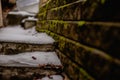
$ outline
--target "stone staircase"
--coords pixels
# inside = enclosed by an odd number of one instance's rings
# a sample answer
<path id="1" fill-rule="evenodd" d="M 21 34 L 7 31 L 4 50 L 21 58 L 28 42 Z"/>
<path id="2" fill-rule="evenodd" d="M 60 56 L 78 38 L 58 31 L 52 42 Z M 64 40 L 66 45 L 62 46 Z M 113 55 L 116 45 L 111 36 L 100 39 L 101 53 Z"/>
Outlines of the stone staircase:
<path id="1" fill-rule="evenodd" d="M 35 28 L 32 28 L 25 30 L 20 26 L 11 26 L 4 28 L 0 29 L 0 66 L 0 80 L 68 80 L 63 72 L 63 67 L 59 59 L 56 54 L 54 44 L 55 46 L 55 41 L 50 37 L 47 34 L 43 33 L 37 33 L 35 30 Z"/>

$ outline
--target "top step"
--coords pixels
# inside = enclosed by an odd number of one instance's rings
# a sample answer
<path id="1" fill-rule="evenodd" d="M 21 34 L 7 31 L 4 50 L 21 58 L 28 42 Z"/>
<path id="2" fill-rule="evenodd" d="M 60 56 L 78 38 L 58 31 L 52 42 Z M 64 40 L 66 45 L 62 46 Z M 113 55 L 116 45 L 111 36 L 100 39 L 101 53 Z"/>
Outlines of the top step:
<path id="1" fill-rule="evenodd" d="M 53 44 L 55 42 L 54 39 L 49 36 L 45 33 L 37 33 L 35 29 L 35 27 L 25 30 L 19 25 L 17 26 L 11 26 L 3 28 L 0 29 L 0 42 L 11 42 L 20 43 L 35 44 Z"/>

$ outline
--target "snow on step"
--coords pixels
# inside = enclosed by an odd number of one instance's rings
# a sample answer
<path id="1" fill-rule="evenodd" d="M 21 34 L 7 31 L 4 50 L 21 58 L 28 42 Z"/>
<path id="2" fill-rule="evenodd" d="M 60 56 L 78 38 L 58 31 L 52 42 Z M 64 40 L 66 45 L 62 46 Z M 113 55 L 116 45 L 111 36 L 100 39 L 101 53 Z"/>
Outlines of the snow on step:
<path id="1" fill-rule="evenodd" d="M 26 53 L 22 53 L 15 55 L 0 55 L 0 66 L 4 66 L 13 67 L 11 66 L 16 67 L 37 67 L 45 65 L 50 65 L 61 66 L 61 63 L 55 52 L 24 52 Z"/>
<path id="2" fill-rule="evenodd" d="M 49 79 L 49 77 L 45 77 L 39 80 L 63 80 L 63 77 L 59 75 L 52 75 L 52 77 L 51 75 Z"/>
<path id="3" fill-rule="evenodd" d="M 21 11 L 13 12 L 12 11 L 7 14 L 14 15 L 21 15 L 26 16 L 27 15 L 31 16 L 35 16 L 35 14 L 32 14 L 25 11 Z"/>
<path id="4" fill-rule="evenodd" d="M 25 30 L 19 25 L 17 26 L 10 26 L 0 29 L 0 41 L 3 42 L 12 42 L 25 43 L 40 44 L 53 44 L 54 43 L 54 39 L 49 36 L 45 33 L 38 33 L 35 31 L 35 27 Z"/>

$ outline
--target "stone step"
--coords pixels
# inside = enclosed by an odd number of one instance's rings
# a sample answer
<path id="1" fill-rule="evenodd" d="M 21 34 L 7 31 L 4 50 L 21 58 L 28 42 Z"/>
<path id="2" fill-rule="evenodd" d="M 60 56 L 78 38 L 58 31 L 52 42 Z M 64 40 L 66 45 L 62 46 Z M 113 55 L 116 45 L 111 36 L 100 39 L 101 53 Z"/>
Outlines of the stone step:
<path id="1" fill-rule="evenodd" d="M 7 16 L 7 20 L 5 21 L 7 21 L 7 25 L 19 25 L 23 19 L 29 17 L 29 16 L 33 16 L 34 18 L 35 14 L 33 14 L 23 11 L 12 11 L 10 12 L 9 12 Z"/>
<path id="2" fill-rule="evenodd" d="M 29 67 L 32 68 L 30 67 L 43 68 L 58 68 L 56 69 L 62 68 L 62 65 L 60 61 L 55 52 L 41 52 L 35 51 L 37 52 L 27 52 L 21 53 L 14 55 L 0 55 L 0 66 L 7 67 L 5 66 L 10 67 Z"/>
<path id="3" fill-rule="evenodd" d="M 57 72 L 54 70 L 48 70 L 38 69 L 34 69 L 24 68 L 22 69 L 18 68 L 20 69 L 16 68 L 11 68 L 13 69 L 6 68 L 2 69 L 4 68 L 1 68 L 0 75 L 0 80 L 34 80 L 34 78 L 42 80 L 52 80 L 50 79 L 55 80 L 68 80 L 67 76 L 62 73 Z"/>
<path id="4" fill-rule="evenodd" d="M 69 80 L 67 76 L 63 73 L 59 73 L 49 70 L 42 70 L 38 69 L 34 70 L 30 70 L 33 72 L 30 72 L 26 69 L 24 72 L 21 68 L 21 70 L 17 69 L 11 69 L 14 71 L 12 71 L 8 69 L 4 70 L 2 70 L 2 74 L 0 71 L 0 76 L 1 74 L 0 79 L 1 80 Z"/>
<path id="5" fill-rule="evenodd" d="M 15 26 L 10 26 L 3 28 L 0 29 L 0 42 L 12 42 L 19 43 L 34 44 L 53 44 L 55 42 L 54 39 L 49 36 L 45 33 L 37 33 L 35 29 L 35 27 L 31 28 L 26 30 L 24 29 L 19 25 Z"/>
<path id="6" fill-rule="evenodd" d="M 55 43 L 54 39 L 53 39 L 45 33 L 38 33 L 35 31 L 35 27 L 27 29 L 27 30 L 24 29 L 19 25 L 15 26 L 10 26 L 3 28 L 0 29 L 0 53 L 5 54 L 15 54 L 20 52 L 24 52 L 37 51 L 53 51 L 54 49 L 54 43 Z"/>
<path id="7" fill-rule="evenodd" d="M 63 67 L 60 61 L 55 52 L 24 52 L 26 53 L 22 53 L 15 55 L 0 55 L 0 80 L 11 80 L 15 79 L 14 80 L 18 79 L 23 80 L 29 80 L 35 78 L 35 77 L 43 80 L 47 80 L 51 79 L 56 80 L 65 80 L 65 75 L 63 75 Z"/>
<path id="8" fill-rule="evenodd" d="M 57 75 L 61 76 L 61 78 L 63 78 L 63 73 L 53 69 L 49 70 L 49 69 L 44 70 L 46 69 L 34 68 L 0 68 L 1 72 L 0 70 L 0 76 L 1 74 L 0 80 L 6 80 L 5 78 L 7 78 L 7 80 L 8 80 L 12 80 L 9 78 L 19 78 L 17 79 L 22 78 L 24 78 L 22 80 L 24 79 L 25 80 L 27 79 L 28 80 L 32 79 L 33 80 L 32 78 L 34 77 L 43 78 L 48 76 Z M 62 80 L 63 80 L 63 79 L 59 79 Z"/>
<path id="9" fill-rule="evenodd" d="M 37 24 L 38 19 L 34 17 L 30 17 L 23 19 L 21 23 L 21 26 L 25 29 L 27 29 L 33 27 Z"/>

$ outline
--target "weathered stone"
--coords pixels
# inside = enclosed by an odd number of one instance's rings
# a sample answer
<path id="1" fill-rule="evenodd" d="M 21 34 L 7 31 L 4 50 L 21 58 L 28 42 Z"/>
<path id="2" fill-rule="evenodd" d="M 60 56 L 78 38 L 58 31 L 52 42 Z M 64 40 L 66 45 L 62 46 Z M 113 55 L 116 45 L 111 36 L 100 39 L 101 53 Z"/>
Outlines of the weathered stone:
<path id="1" fill-rule="evenodd" d="M 118 0 L 114 2 L 115 1 L 109 0 L 90 0 L 92 1 L 86 0 L 88 1 L 82 0 L 84 1 L 79 0 L 77 1 L 71 1 L 70 4 L 65 5 L 66 2 L 70 3 L 68 2 L 70 1 L 66 1 L 65 2 L 63 1 L 59 3 L 59 4 L 57 4 L 53 5 L 54 4 L 50 2 L 45 6 L 41 8 L 40 7 L 40 12 L 41 12 L 39 16 L 40 19 L 56 20 L 90 20 L 94 21 L 92 20 L 107 21 L 119 21 L 120 15 L 119 17 L 120 11 L 118 10 L 116 10 L 116 8 L 120 8 L 119 4 L 118 4 L 120 1 Z M 51 7 L 49 6 L 54 6 L 55 8 L 50 9 Z M 59 5 L 60 4 L 60 5 L 64 5 L 65 6 L 59 6 L 58 8 L 58 5 Z M 46 12 L 48 14 L 43 14 Z M 58 2 L 60 1 L 62 0 L 58 0 Z M 43 19 L 43 15 L 45 15 L 44 17 Z M 57 3 L 56 1 L 55 3 Z M 61 3 L 64 3 L 62 4 Z"/>
<path id="2" fill-rule="evenodd" d="M 52 38 L 56 37 L 54 38 L 59 40 L 56 41 L 58 41 L 58 45 L 57 48 L 66 55 L 71 59 L 69 60 L 73 60 L 76 63 L 80 65 L 84 66 L 85 70 L 86 68 L 88 72 L 98 80 L 108 80 L 106 79 L 112 80 L 116 79 L 117 80 L 117 77 L 120 76 L 119 74 L 120 70 L 119 68 L 120 66 L 120 61 L 116 59 L 115 59 L 103 52 L 94 48 L 88 47 L 79 43 L 76 42 L 63 37 L 56 34 L 49 32 L 51 31 L 45 31 L 50 35 L 54 37 Z M 116 75 L 117 76 L 112 76 L 112 75 Z"/>
<path id="3" fill-rule="evenodd" d="M 111 56 L 106 55 L 106 53 L 99 51 L 100 50 L 90 48 L 85 46 L 78 43 L 76 43 L 64 38 L 59 38 L 59 40 L 58 49 L 59 49 L 65 54 L 71 58 L 72 60 L 81 65 L 85 67 L 91 74 L 92 75 L 98 80 L 102 79 L 103 80 L 109 79 L 113 80 L 118 78 L 115 77 L 118 76 L 120 69 L 119 70 L 120 64 L 120 60 L 119 62 L 115 62 L 117 61 L 113 59 L 115 58 L 109 57 Z M 116 73 L 116 76 L 112 76 L 113 75 L 115 75 Z M 111 74 L 111 77 L 108 76 L 110 76 Z"/>
<path id="4" fill-rule="evenodd" d="M 86 77 L 82 71 L 81 73 L 81 68 L 88 72 L 89 74 L 97 80 L 119 80 L 120 72 L 120 53 L 119 55 L 120 49 L 120 36 L 119 38 L 120 32 L 120 25 L 119 20 L 120 22 L 120 15 L 119 17 L 120 11 L 117 9 L 120 8 L 119 4 L 120 2 L 119 0 L 114 1 L 112 0 L 87 0 L 83 2 L 77 2 L 81 0 L 65 0 L 65 2 L 62 0 L 57 0 L 54 2 L 55 0 L 51 0 L 51 1 L 45 4 L 44 6 L 40 7 L 40 11 L 38 15 L 39 20 L 38 24 L 37 28 L 36 26 L 37 31 L 45 32 L 52 36 L 58 43 L 56 47 L 58 49 L 63 53 L 58 53 L 59 56 L 65 67 L 64 69 L 65 71 L 71 79 L 72 80 L 91 80 L 91 78 Z M 105 21 L 109 21 L 110 22 L 105 22 Z"/>
<path id="5" fill-rule="evenodd" d="M 23 29 L 27 29 L 35 26 L 36 25 L 36 21 L 25 21 L 22 26 L 23 27 L 25 28 Z"/>
<path id="6" fill-rule="evenodd" d="M 83 68 L 83 67 L 77 65 L 73 62 L 71 60 L 58 50 L 56 50 L 56 51 L 64 66 L 64 70 L 66 73 L 67 74 L 68 74 L 71 79 L 72 80 L 94 80 Z"/>
<path id="7" fill-rule="evenodd" d="M 117 1 L 111 0 L 87 0 L 82 6 L 83 10 L 82 8 L 82 19 L 87 20 L 95 20 L 99 21 L 97 20 L 102 21 L 120 21 L 120 15 L 119 17 L 120 11 L 116 9 L 120 8 L 120 4 L 119 6 L 120 0 L 115 0 Z"/>
<path id="8" fill-rule="evenodd" d="M 20 43 L 22 44 L 18 43 L 0 43 L 0 47 L 1 45 L 0 49 L 0 53 L 3 54 L 7 54 L 5 55 L 10 54 L 8 55 L 13 54 L 17 54 L 21 52 L 25 52 L 36 51 L 53 51 L 54 49 L 54 44 L 44 44 L 46 45 L 42 44 L 41 45 L 33 44 L 24 44 Z"/>
<path id="9" fill-rule="evenodd" d="M 38 15 L 40 19 L 54 20 L 80 20 L 81 18 L 81 7 L 80 9 L 82 2 L 81 0 L 73 3 L 71 3 L 66 5 L 51 9 L 52 10 L 47 10 L 45 15 L 45 12 Z M 46 16 L 43 16 L 44 15 Z"/>
<path id="10" fill-rule="evenodd" d="M 40 13 L 41 13 L 47 10 L 51 10 L 50 9 L 58 7 L 63 6 L 70 3 L 77 1 L 80 1 L 78 0 L 43 0 L 41 1 L 40 2 Z M 42 3 L 43 3 L 43 4 L 42 5 Z"/>
<path id="11" fill-rule="evenodd" d="M 34 80 L 32 79 L 36 77 L 39 78 L 43 78 L 47 76 L 54 75 L 61 75 L 62 77 L 62 73 L 60 73 L 56 71 L 51 69 L 52 70 L 48 70 L 37 68 L 31 68 L 21 67 L 23 68 L 17 67 L 0 67 L 0 80 Z"/>
<path id="12" fill-rule="evenodd" d="M 106 22 L 108 23 L 104 22 L 93 22 L 77 21 L 58 21 L 52 20 L 54 21 L 50 20 L 52 21 L 42 21 L 38 23 L 42 26 L 39 28 L 44 29 L 46 29 L 58 34 L 62 35 L 66 37 L 79 42 L 83 44 L 89 45 L 90 46 L 95 47 L 101 50 L 103 50 L 108 53 L 108 54 L 114 56 L 112 57 L 120 58 L 119 55 L 119 50 L 120 46 L 118 45 L 120 45 L 119 40 L 120 42 L 119 34 L 120 36 L 120 26 L 119 28 L 120 24 L 119 23 L 113 24 L 115 23 Z"/>
<path id="13" fill-rule="evenodd" d="M 23 19 L 28 17 L 30 15 L 24 16 L 25 15 L 20 15 L 8 14 L 6 21 L 7 21 L 7 25 L 17 25 L 21 24 L 21 22 Z"/>

